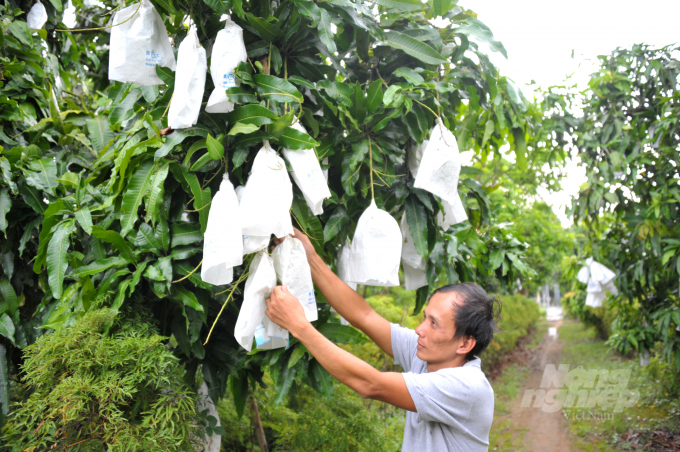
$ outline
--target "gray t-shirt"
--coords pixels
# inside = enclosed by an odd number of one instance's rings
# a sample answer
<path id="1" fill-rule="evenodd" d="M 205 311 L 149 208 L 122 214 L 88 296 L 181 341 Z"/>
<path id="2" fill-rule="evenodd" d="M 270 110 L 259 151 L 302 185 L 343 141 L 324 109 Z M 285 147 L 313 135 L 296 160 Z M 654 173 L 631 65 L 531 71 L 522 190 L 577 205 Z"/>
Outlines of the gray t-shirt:
<path id="1" fill-rule="evenodd" d="M 416 356 L 418 335 L 412 330 L 392 323 L 391 328 L 391 339 L 395 363 L 408 372 L 403 374 L 407 387 L 418 412 L 407 411 L 402 452 L 488 452 L 489 434 L 493 419 L 494 403 L 494 395 L 493 390 L 481 369 L 481 360 L 477 358 L 468 362 L 462 367 L 442 369 L 428 374 L 427 363 Z"/>

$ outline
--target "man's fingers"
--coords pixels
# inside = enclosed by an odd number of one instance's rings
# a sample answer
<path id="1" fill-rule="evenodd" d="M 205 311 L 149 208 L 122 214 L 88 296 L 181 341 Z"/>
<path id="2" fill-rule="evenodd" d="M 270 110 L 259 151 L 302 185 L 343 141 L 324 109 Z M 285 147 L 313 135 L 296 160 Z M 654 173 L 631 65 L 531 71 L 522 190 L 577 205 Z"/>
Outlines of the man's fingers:
<path id="1" fill-rule="evenodd" d="M 265 301 L 267 308 L 269 308 L 271 304 L 271 299 L 269 298 L 268 297 Z"/>

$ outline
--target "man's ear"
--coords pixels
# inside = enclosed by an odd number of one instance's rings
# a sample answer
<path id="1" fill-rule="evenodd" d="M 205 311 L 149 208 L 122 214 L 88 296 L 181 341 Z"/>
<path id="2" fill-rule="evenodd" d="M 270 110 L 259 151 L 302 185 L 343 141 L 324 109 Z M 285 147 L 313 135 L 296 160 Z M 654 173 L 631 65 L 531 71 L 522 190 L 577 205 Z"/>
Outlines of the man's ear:
<path id="1" fill-rule="evenodd" d="M 463 341 L 457 350 L 457 354 L 466 355 L 476 346 L 476 338 L 475 338 L 471 336 L 464 336 Z"/>

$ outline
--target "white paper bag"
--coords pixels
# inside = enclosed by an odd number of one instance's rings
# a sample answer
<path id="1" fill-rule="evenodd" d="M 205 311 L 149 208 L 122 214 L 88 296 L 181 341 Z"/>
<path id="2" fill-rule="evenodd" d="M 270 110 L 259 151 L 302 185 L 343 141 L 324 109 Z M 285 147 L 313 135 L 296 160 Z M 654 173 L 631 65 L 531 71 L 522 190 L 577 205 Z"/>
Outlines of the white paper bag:
<path id="1" fill-rule="evenodd" d="M 203 262 L 201 270 L 201 276 L 202 280 L 214 285 L 221 285 L 230 283 L 233 279 L 232 268 L 242 264 L 243 248 L 241 218 L 237 196 L 227 175 L 225 172 L 219 190 L 212 199 L 204 240 Z"/>
<path id="2" fill-rule="evenodd" d="M 407 290 L 416 290 L 423 286 L 427 286 L 428 284 L 426 273 L 426 269 L 415 268 L 403 262 L 403 268 L 405 280 L 404 288 Z"/>
<path id="3" fill-rule="evenodd" d="M 267 236 L 243 236 L 243 255 L 251 254 L 258 251 L 266 249 L 269 243 L 271 238 L 271 234 Z M 235 190 L 239 203 L 240 204 L 243 196 L 244 186 L 238 186 Z"/>
<path id="4" fill-rule="evenodd" d="M 348 238 L 345 244 L 342 248 L 340 254 L 339 252 L 338 259 L 336 264 L 337 270 L 337 276 L 351 288 L 356 291 L 357 287 L 356 283 L 349 280 L 348 277 L 348 266 L 350 263 L 351 244 Z"/>
<path id="5" fill-rule="evenodd" d="M 29 28 L 34 29 L 42 29 L 44 25 L 48 19 L 47 13 L 45 8 L 39 0 L 38 2 L 34 4 L 27 15 L 27 24 Z"/>
<path id="6" fill-rule="evenodd" d="M 265 300 L 268 298 L 271 291 L 276 285 L 276 273 L 274 269 L 273 261 L 271 257 L 265 253 L 258 253 L 253 259 L 249 268 L 250 273 L 246 281 L 243 298 L 243 302 L 237 320 L 235 328 L 234 335 L 238 343 L 247 351 L 251 351 L 256 329 L 265 318 L 266 304 Z"/>
<path id="7" fill-rule="evenodd" d="M 440 201 L 444 210 L 439 212 L 437 218 L 438 225 L 444 230 L 448 230 L 450 226 L 460 223 L 468 219 L 466 211 L 458 194 L 456 194 L 457 199 L 453 205 L 443 199 Z"/>
<path id="8" fill-rule="evenodd" d="M 347 267 L 347 276 L 350 281 L 360 284 L 378 286 L 399 286 L 398 274 L 402 244 L 402 238 L 399 225 L 390 214 L 383 210 L 377 208 L 374 199 L 358 221 L 354 237 L 352 241 L 351 249 Z"/>
<path id="9" fill-rule="evenodd" d="M 215 88 L 211 94 L 206 107 L 206 112 L 213 113 L 227 113 L 233 111 L 234 104 L 229 101 L 225 91 L 229 88 L 240 85 L 235 74 L 235 70 L 239 63 L 247 61 L 247 53 L 243 38 L 243 30 L 239 26 L 229 19 L 226 19 L 225 28 L 217 33 L 211 54 L 211 63 L 210 68 L 213 81 Z"/>
<path id="10" fill-rule="evenodd" d="M 289 332 L 281 327 L 280 327 L 270 320 L 266 315 L 258 326 L 255 332 L 255 338 L 257 349 L 268 350 L 285 347 L 287 348 L 289 344 Z"/>
<path id="11" fill-rule="evenodd" d="M 276 272 L 282 284 L 286 284 L 290 293 L 298 299 L 303 308 L 308 321 L 316 321 L 318 318 L 317 308 L 310 268 L 304 248 L 300 240 L 287 235 L 281 243 L 272 252 Z"/>
<path id="12" fill-rule="evenodd" d="M 401 232 L 403 239 L 401 258 L 402 260 L 405 279 L 405 290 L 415 290 L 428 284 L 426 276 L 426 261 L 417 251 L 415 247 L 412 235 L 407 220 L 405 212 L 401 221 Z"/>
<path id="13" fill-rule="evenodd" d="M 615 296 L 618 296 L 618 290 L 614 284 L 616 274 L 605 266 L 597 262 L 591 257 L 586 260 L 586 265 L 581 268 L 577 274 L 577 278 L 580 282 L 588 284 L 587 289 L 587 295 L 585 305 L 593 307 L 600 307 L 606 298 L 606 291 Z"/>
<path id="14" fill-rule="evenodd" d="M 109 79 L 122 82 L 129 82 L 144 86 L 165 84 L 156 74 L 155 65 L 165 66 L 174 71 L 176 67 L 176 62 L 167 32 L 162 19 L 149 0 L 141 0 L 141 4 L 134 4 L 115 13 L 110 39 L 109 70 Z"/>
<path id="15" fill-rule="evenodd" d="M 422 152 L 422 157 L 418 166 L 414 187 L 429 191 L 454 206 L 459 199 L 457 188 L 461 166 L 457 144 L 455 136 L 444 126 L 440 118 L 438 117 L 430 137 Z"/>
<path id="16" fill-rule="evenodd" d="M 200 45 L 195 26 L 191 26 L 188 35 L 179 46 L 178 55 L 178 68 L 176 72 L 174 89 L 168 113 L 168 126 L 174 129 L 188 128 L 196 124 L 200 111 L 204 91 L 207 66 L 205 49 Z"/>
<path id="17" fill-rule="evenodd" d="M 290 164 L 292 171 L 292 177 L 303 194 L 308 206 L 315 215 L 319 215 L 323 213 L 323 209 L 322 204 L 324 199 L 330 198 L 331 194 L 316 155 L 314 149 L 298 150 L 290 150 L 283 147 L 282 152 Z M 301 132 L 308 133 L 298 121 L 291 127 Z"/>
<path id="18" fill-rule="evenodd" d="M 293 197 L 292 185 L 286 167 L 285 163 L 269 145 L 265 140 L 264 146 L 260 150 L 255 158 L 249 178 L 244 189 L 241 204 L 241 209 L 243 221 L 243 235 L 263 237 L 273 234 L 280 238 L 293 233 L 293 229 L 289 211 L 292 205 Z"/>

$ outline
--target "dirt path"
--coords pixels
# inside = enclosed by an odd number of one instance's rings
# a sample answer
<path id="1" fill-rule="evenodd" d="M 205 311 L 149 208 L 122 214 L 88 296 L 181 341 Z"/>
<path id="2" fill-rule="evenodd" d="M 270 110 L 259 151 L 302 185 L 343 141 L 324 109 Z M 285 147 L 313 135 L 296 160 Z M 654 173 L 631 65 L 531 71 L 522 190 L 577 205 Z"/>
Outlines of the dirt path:
<path id="1" fill-rule="evenodd" d="M 513 406 L 510 418 L 511 423 L 518 432 L 524 432 L 524 450 L 534 452 L 570 452 L 578 450 L 572 447 L 569 435 L 567 423 L 561 411 L 553 413 L 547 413 L 538 408 L 531 407 L 522 409 L 521 405 L 524 389 L 539 389 L 545 367 L 548 363 L 559 366 L 562 353 L 562 345 L 556 337 L 548 335 L 537 350 L 532 366 L 532 371 Z M 562 321 L 549 322 L 550 327 L 558 328 Z"/>

